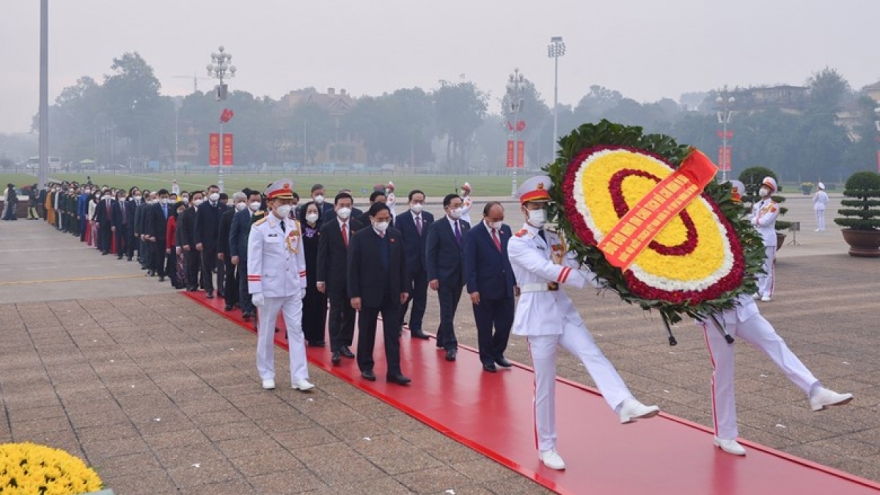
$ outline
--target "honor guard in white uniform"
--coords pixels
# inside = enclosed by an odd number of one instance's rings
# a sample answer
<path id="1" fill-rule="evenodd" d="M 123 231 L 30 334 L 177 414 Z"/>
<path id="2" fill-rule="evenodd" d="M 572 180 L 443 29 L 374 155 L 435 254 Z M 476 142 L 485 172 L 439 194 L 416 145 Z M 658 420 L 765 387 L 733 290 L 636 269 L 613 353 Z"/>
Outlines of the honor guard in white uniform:
<path id="1" fill-rule="evenodd" d="M 551 200 L 548 191 L 551 186 L 550 177 L 540 176 L 527 180 L 518 190 L 526 224 L 511 239 L 508 246 L 508 254 L 521 293 L 515 314 L 512 333 L 527 337 L 535 375 L 535 390 L 534 403 L 537 446 L 540 460 L 550 469 L 565 469 L 565 463 L 556 450 L 557 436 L 555 416 L 556 353 L 558 344 L 578 357 L 583 363 L 610 407 L 619 415 L 621 423 L 629 423 L 639 419 L 655 416 L 659 411 L 658 406 L 645 406 L 635 399 L 613 366 L 597 346 L 569 297 L 558 287 L 566 285 L 582 288 L 588 283 L 602 289 L 606 284 L 592 272 L 580 267 L 557 234 L 543 229 L 546 219 L 545 205 Z"/>
<path id="2" fill-rule="evenodd" d="M 253 303 L 259 310 L 258 341 L 256 354 L 258 370 L 264 389 L 275 389 L 274 342 L 275 324 L 279 310 L 282 314 L 288 334 L 291 381 L 293 388 L 304 392 L 315 387 L 309 380 L 302 326 L 302 301 L 306 291 L 306 268 L 299 222 L 289 218 L 294 200 L 292 188 L 293 180 L 283 179 L 270 185 L 265 192 L 267 203 L 273 210 L 252 226 L 248 240 L 248 256 L 247 263 L 248 287 Z"/>
<path id="3" fill-rule="evenodd" d="M 726 332 L 736 339 L 741 339 L 767 355 L 785 374 L 795 384 L 808 396 L 812 411 L 820 411 L 829 406 L 846 404 L 852 400 L 852 394 L 840 394 L 822 387 L 820 383 L 791 350 L 769 322 L 761 315 L 753 298 L 748 295 L 743 295 L 738 298 L 736 307 L 723 312 L 718 321 L 724 325 Z M 736 440 L 738 434 L 734 382 L 734 344 L 728 343 L 714 321 L 710 318 L 701 321 L 714 370 L 712 381 L 712 406 L 715 435 L 713 439 L 714 445 L 729 453 L 736 455 L 745 455 L 746 451 Z"/>
<path id="4" fill-rule="evenodd" d="M 825 191 L 825 186 L 822 182 L 818 182 L 817 187 L 817 191 L 813 197 L 815 216 L 816 214 L 817 227 L 814 231 L 819 232 L 825 230 L 825 218 L 824 216 L 826 207 L 829 201 L 829 197 Z"/>
<path id="5" fill-rule="evenodd" d="M 776 227 L 776 220 L 779 213 L 779 205 L 770 197 L 778 190 L 776 180 L 768 176 L 763 179 L 759 193 L 761 200 L 755 203 L 752 208 L 751 223 L 762 237 L 765 248 L 764 274 L 760 274 L 757 281 L 759 292 L 754 296 L 764 301 L 770 301 L 772 296 L 775 282 L 775 263 L 777 246 Z"/>

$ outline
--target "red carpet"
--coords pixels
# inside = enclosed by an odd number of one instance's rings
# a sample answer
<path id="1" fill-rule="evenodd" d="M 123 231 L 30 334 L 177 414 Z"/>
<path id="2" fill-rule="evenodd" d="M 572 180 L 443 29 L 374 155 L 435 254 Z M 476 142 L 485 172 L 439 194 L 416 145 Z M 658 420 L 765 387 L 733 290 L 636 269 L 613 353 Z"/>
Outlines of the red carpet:
<path id="1" fill-rule="evenodd" d="M 547 469 L 536 459 L 532 407 L 533 373 L 526 365 L 492 374 L 483 372 L 476 351 L 460 347 L 457 362 L 447 363 L 433 340 L 410 339 L 406 330 L 401 340 L 402 370 L 414 381 L 407 388 L 386 383 L 380 330 L 375 352 L 377 382 L 363 381 L 354 360 L 343 359 L 341 366 L 331 367 L 329 348 L 306 348 L 310 362 L 416 418 L 448 436 L 559 493 L 715 495 L 826 494 L 880 494 L 879 484 L 748 442 L 742 442 L 749 450 L 745 458 L 725 454 L 713 446 L 709 429 L 669 415 L 623 426 L 596 391 L 560 378 L 557 388 L 557 423 L 560 437 L 558 448 L 568 467 L 563 473 Z M 224 312 L 222 299 L 206 300 L 203 292 L 185 293 L 190 298 L 252 331 L 252 324 L 240 320 L 240 311 Z M 277 334 L 276 343 L 286 349 L 283 331 Z"/>

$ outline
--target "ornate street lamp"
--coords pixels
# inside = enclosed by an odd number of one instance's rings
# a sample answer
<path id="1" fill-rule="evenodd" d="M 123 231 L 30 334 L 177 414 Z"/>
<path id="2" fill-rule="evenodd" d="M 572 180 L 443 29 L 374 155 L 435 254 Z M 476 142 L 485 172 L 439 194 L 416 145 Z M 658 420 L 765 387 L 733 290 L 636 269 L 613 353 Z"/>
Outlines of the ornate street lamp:
<path id="1" fill-rule="evenodd" d="M 720 136 L 722 140 L 722 149 L 720 155 L 720 164 L 722 171 L 722 182 L 728 181 L 728 173 L 731 169 L 730 156 L 730 151 L 728 147 L 728 141 L 732 136 L 732 131 L 728 132 L 728 125 L 734 112 L 730 108 L 735 102 L 735 98 L 732 96 L 725 98 L 722 96 L 717 96 L 716 103 L 718 108 L 717 115 L 719 124 L 722 124 L 722 130 Z M 724 92 L 726 94 L 726 86 Z"/>
<path id="2" fill-rule="evenodd" d="M 220 46 L 217 51 L 211 54 L 212 63 L 208 64 L 206 68 L 209 76 L 219 80 L 219 83 L 216 88 L 218 102 L 225 101 L 227 96 L 227 86 L 224 82 L 224 78 L 231 78 L 235 76 L 236 72 L 236 67 L 231 64 L 232 55 L 225 51 L 224 47 Z M 218 187 L 220 192 L 224 192 L 223 170 L 222 157 L 222 149 L 224 141 L 224 123 L 221 119 L 220 130 L 221 163 L 218 168 Z"/>
<path id="3" fill-rule="evenodd" d="M 521 95 L 525 82 L 523 74 L 516 68 L 513 73 L 509 75 L 508 82 L 506 86 L 507 100 L 506 110 L 509 117 L 508 126 L 509 136 L 509 140 L 513 142 L 513 151 L 512 197 L 515 197 L 517 191 L 518 141 L 518 134 L 520 130 L 519 121 L 519 115 L 523 107 L 523 99 Z M 507 153 L 511 153 L 509 147 Z"/>

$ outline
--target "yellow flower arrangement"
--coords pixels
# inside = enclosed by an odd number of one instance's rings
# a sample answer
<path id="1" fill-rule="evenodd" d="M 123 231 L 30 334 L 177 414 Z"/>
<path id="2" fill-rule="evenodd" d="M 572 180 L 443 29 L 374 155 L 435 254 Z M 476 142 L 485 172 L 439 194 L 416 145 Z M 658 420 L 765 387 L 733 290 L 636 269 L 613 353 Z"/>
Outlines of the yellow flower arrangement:
<path id="1" fill-rule="evenodd" d="M 82 460 L 58 449 L 31 443 L 9 443 L 0 445 L 0 495 L 73 495 L 97 491 L 103 489 L 103 483 L 95 471 L 85 465 Z"/>

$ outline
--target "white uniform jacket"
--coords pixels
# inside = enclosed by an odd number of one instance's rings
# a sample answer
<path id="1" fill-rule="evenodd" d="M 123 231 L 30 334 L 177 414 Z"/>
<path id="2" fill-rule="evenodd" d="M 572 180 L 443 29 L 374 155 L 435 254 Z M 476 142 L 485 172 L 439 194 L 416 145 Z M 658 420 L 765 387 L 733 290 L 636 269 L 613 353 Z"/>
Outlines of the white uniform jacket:
<path id="1" fill-rule="evenodd" d="M 251 228 L 248 240 L 248 251 L 247 268 L 249 294 L 263 293 L 264 297 L 304 297 L 306 284 L 306 268 L 299 221 L 284 218 L 286 232 L 281 229 L 281 220 L 271 213 L 263 219 L 255 223 Z"/>
<path id="2" fill-rule="evenodd" d="M 779 208 L 778 204 L 768 197 L 754 204 L 752 210 L 751 222 L 763 239 L 765 247 L 775 247 L 777 243 L 776 231 L 775 226 L 777 217 L 779 213 Z"/>
<path id="3" fill-rule="evenodd" d="M 545 230 L 546 243 L 539 235 L 540 230 L 526 223 L 523 229 L 513 235 L 508 244 L 508 255 L 521 293 L 516 309 L 512 331 L 514 335 L 536 336 L 541 335 L 561 335 L 565 320 L 577 325 L 582 325 L 583 321 L 571 300 L 563 290 L 541 290 L 550 282 L 582 288 L 589 282 L 595 286 L 599 283 L 594 273 L 580 269 L 574 257 L 563 253 L 563 244 L 557 234 Z M 554 263 L 551 257 L 554 253 L 561 263 Z"/>

